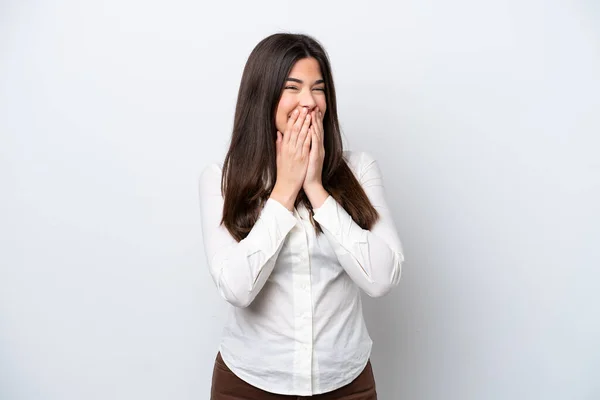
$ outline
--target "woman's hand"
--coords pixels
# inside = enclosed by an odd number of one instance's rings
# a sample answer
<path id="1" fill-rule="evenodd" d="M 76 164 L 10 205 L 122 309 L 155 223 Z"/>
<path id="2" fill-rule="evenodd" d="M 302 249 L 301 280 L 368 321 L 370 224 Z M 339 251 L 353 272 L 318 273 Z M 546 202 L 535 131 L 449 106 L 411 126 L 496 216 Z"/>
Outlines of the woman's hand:
<path id="1" fill-rule="evenodd" d="M 312 138 L 312 141 L 310 151 L 308 168 L 305 180 L 304 179 L 303 187 L 306 191 L 307 188 L 321 186 L 322 184 L 322 174 L 325 149 L 324 149 L 322 116 L 321 111 L 316 107 L 311 113 L 312 123 L 309 129 L 309 134 Z"/>
<path id="2" fill-rule="evenodd" d="M 312 135 L 309 134 L 309 128 L 311 120 L 311 116 L 303 106 L 302 110 L 296 109 L 288 120 L 285 132 L 283 133 L 277 131 L 276 150 L 277 175 L 275 184 L 270 197 L 278 201 L 290 210 L 293 210 L 295 201 L 298 193 L 302 187 L 306 176 L 309 159 Z"/>
<path id="3" fill-rule="evenodd" d="M 305 179 L 303 184 L 303 188 L 314 209 L 320 207 L 328 196 L 328 194 L 322 186 L 322 175 L 325 152 L 324 143 L 323 116 L 320 109 L 316 108 L 311 113 L 313 122 L 309 129 L 309 134 L 312 138 L 308 167 Z"/>

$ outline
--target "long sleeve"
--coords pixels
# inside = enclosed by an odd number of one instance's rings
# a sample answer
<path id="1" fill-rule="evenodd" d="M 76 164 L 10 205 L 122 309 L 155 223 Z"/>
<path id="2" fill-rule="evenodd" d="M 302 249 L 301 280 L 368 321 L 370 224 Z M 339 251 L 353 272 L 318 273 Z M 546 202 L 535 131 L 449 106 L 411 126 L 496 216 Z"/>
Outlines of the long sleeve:
<path id="1" fill-rule="evenodd" d="M 367 153 L 363 152 L 356 155 L 360 158 L 359 181 L 380 217 L 371 230 L 362 229 L 339 203 L 330 195 L 321 206 L 315 210 L 314 218 L 321 226 L 325 235 L 335 252 L 339 262 L 354 282 L 371 297 L 383 296 L 398 284 L 401 274 L 401 268 L 404 258 L 402 246 L 390 211 L 385 198 L 383 179 L 377 162 Z"/>
<path id="2" fill-rule="evenodd" d="M 236 307 L 247 307 L 261 290 L 275 266 L 275 262 L 287 235 L 295 225 L 297 220 L 284 206 L 275 200 L 269 198 L 263 208 L 257 221 L 245 239 L 237 242 L 220 222 L 222 215 L 224 201 L 221 192 L 221 168 L 216 164 L 211 164 L 202 171 L 199 184 L 201 222 L 204 248 L 211 275 L 222 297 Z"/>

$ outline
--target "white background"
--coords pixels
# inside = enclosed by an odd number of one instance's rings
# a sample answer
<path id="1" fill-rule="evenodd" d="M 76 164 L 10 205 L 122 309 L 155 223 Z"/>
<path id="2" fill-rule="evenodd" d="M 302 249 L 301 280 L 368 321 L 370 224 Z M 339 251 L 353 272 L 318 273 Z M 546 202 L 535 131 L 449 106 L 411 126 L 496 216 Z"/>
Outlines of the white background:
<path id="1" fill-rule="evenodd" d="M 370 151 L 379 161 L 407 257 L 400 286 L 383 299 L 366 299 L 365 314 L 374 343 L 372 358 L 380 399 L 443 400 L 545 399 L 600 400 L 600 7 L 596 1 L 477 0 L 377 2 L 283 1 L 231 2 L 103 0 L 97 1 L 0 1 L 0 400 L 207 399 L 214 360 L 227 307 L 210 278 L 203 253 L 196 182 L 203 166 L 223 158 L 230 136 L 239 80 L 249 52 L 264 36 L 281 31 L 309 33 L 322 42 L 330 54 L 338 95 L 339 113 L 347 149 Z"/>

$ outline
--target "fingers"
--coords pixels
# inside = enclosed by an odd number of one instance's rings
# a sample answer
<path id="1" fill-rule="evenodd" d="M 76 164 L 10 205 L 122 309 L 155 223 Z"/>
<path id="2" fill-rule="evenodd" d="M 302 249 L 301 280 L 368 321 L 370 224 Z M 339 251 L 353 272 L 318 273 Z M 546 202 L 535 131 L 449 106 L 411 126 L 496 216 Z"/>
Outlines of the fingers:
<path id="1" fill-rule="evenodd" d="M 303 143 L 302 150 L 302 157 L 308 157 L 311 151 L 311 145 L 313 142 L 314 137 L 313 126 L 310 126 L 307 133 L 306 137 Z"/>
<path id="2" fill-rule="evenodd" d="M 324 133 L 323 124 L 323 115 L 320 109 L 318 109 L 317 120 L 317 125 L 319 128 L 320 132 L 320 136 L 322 137 Z"/>
<path id="3" fill-rule="evenodd" d="M 309 135 L 308 136 L 308 132 L 311 122 L 311 118 L 310 114 L 306 113 L 305 119 L 300 131 L 298 134 L 296 145 L 297 152 L 301 152 L 302 151 L 302 147 L 306 139 Z"/>
<path id="4" fill-rule="evenodd" d="M 278 137 L 282 135 L 282 142 L 279 149 L 285 144 L 286 152 L 304 157 L 306 154 L 310 154 L 311 147 L 317 145 L 323 147 L 323 132 L 322 113 L 318 107 L 309 112 L 307 107 L 296 108 L 292 113 L 287 123 L 286 129 L 284 133 L 278 132 Z"/>
<path id="5" fill-rule="evenodd" d="M 322 142 L 323 136 L 323 132 L 322 115 L 319 109 L 315 108 L 312 112 L 313 117 L 312 122 L 313 120 L 312 125 L 315 137 L 315 138 L 318 142 Z"/>
<path id="6" fill-rule="evenodd" d="M 312 126 L 311 124 L 313 134 L 318 134 L 317 124 L 318 124 L 317 120 L 318 120 L 317 108 L 316 108 L 311 112 L 312 120 Z"/>
<path id="7" fill-rule="evenodd" d="M 297 119 L 293 125 L 290 136 L 289 142 L 292 147 L 296 148 L 299 139 L 299 135 L 304 129 L 305 125 L 310 123 L 310 114 L 309 116 L 307 108 L 303 107 Z M 306 125 L 306 130 L 308 127 Z"/>
<path id="8" fill-rule="evenodd" d="M 294 124 L 297 122 L 299 115 L 299 110 L 295 109 L 292 113 L 291 117 L 288 119 L 286 128 L 285 133 L 283 136 L 283 140 L 285 143 L 289 143 Z"/>

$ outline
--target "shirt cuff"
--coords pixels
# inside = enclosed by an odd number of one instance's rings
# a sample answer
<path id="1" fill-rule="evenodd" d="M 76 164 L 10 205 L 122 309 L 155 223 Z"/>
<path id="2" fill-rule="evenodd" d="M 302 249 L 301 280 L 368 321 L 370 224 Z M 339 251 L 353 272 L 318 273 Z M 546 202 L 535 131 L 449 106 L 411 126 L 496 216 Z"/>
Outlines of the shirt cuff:
<path id="1" fill-rule="evenodd" d="M 269 257 L 276 252 L 281 244 L 281 242 L 294 227 L 297 222 L 296 217 L 284 206 L 275 200 L 269 198 L 265 203 L 260 215 L 253 228 L 244 240 L 248 256 L 260 251 L 264 252 Z"/>
<path id="2" fill-rule="evenodd" d="M 282 204 L 276 200 L 272 198 L 268 198 L 263 209 L 263 213 L 273 214 L 279 219 L 289 224 L 294 225 L 297 221 L 295 216 L 293 212 L 288 209 Z"/>
<path id="3" fill-rule="evenodd" d="M 343 223 L 342 221 L 351 217 L 343 207 L 342 208 L 330 194 L 319 208 L 313 210 L 314 214 L 313 217 L 320 225 L 328 230 L 337 237 L 339 238 L 341 227 Z"/>

